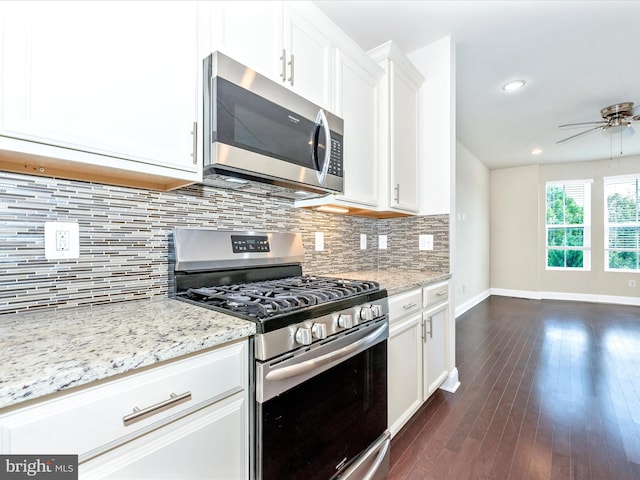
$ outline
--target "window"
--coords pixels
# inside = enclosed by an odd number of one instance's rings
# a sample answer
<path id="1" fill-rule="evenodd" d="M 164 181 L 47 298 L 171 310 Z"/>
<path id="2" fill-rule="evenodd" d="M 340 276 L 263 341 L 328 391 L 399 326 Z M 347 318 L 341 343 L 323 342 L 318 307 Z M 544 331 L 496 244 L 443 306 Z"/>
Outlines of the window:
<path id="1" fill-rule="evenodd" d="M 546 187 L 546 265 L 547 269 L 579 270 L 590 270 L 590 206 L 591 180 L 576 180 L 563 182 L 547 182 Z"/>
<path id="2" fill-rule="evenodd" d="M 632 176 L 610 177 L 604 177 L 604 194 L 606 203 L 605 236 L 605 270 L 612 271 L 640 271 L 640 174 Z"/>

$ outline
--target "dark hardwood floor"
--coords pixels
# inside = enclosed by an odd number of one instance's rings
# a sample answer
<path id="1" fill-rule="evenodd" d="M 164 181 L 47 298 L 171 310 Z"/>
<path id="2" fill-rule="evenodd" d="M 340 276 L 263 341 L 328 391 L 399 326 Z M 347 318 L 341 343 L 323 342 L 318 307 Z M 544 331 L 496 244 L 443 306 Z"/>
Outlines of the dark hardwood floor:
<path id="1" fill-rule="evenodd" d="M 456 357 L 461 385 L 455 394 L 438 390 L 392 441 L 389 480 L 414 479 L 460 480 L 469 479 L 545 479 L 640 480 L 640 307 L 554 301 L 539 301 L 493 296 L 456 319 Z"/>

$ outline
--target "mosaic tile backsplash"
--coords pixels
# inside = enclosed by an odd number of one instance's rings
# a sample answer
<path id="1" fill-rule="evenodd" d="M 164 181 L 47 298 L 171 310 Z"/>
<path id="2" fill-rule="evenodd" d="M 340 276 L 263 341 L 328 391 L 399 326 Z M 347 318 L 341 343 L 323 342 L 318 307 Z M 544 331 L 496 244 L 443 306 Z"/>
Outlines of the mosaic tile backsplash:
<path id="1" fill-rule="evenodd" d="M 306 254 L 303 271 L 309 274 L 328 274 L 365 269 L 403 268 L 447 273 L 449 269 L 449 215 L 394 218 L 382 220 L 322 213 L 293 207 L 292 200 L 196 185 L 169 192 L 162 192 L 0 172 L 0 314 L 126 301 L 168 295 L 168 244 L 170 231 L 176 227 L 197 227 L 223 229 L 249 229 L 298 232 L 302 234 Z M 78 222 L 80 231 L 80 259 L 49 262 L 44 255 L 44 225 L 46 221 Z M 418 234 L 434 234 L 434 251 L 418 251 Z M 314 251 L 314 235 L 318 230 L 325 233 L 325 250 L 320 252 Z M 378 250 L 377 234 L 388 234 L 388 250 Z M 360 250 L 359 242 L 361 233 L 367 234 L 367 250 Z"/>

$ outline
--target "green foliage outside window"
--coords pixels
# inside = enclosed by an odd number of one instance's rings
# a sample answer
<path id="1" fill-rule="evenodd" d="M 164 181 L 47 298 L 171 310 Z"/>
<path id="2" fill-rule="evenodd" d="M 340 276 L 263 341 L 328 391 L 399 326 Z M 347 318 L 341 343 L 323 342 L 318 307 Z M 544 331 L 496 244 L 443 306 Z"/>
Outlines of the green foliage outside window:
<path id="1" fill-rule="evenodd" d="M 605 187 L 607 192 L 614 192 L 607 195 L 607 219 L 608 223 L 607 230 L 608 268 L 619 270 L 640 270 L 640 210 L 639 179 L 632 179 L 627 181 L 613 182 Z"/>
<path id="2" fill-rule="evenodd" d="M 584 206 L 580 205 L 574 198 L 583 198 L 584 187 L 581 183 L 574 185 L 548 185 L 546 192 L 547 255 L 547 266 L 557 268 L 584 268 L 584 253 L 582 249 L 585 245 L 584 232 Z"/>

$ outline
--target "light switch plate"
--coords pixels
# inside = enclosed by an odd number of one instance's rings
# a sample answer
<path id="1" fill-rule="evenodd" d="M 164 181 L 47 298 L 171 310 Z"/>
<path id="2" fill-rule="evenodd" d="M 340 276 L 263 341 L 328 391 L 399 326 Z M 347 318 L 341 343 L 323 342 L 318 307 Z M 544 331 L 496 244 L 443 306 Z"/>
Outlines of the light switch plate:
<path id="1" fill-rule="evenodd" d="M 388 248 L 387 235 L 379 235 L 378 238 L 379 242 L 378 243 L 378 248 L 381 249 L 386 249 Z"/>
<path id="2" fill-rule="evenodd" d="M 360 234 L 360 249 L 362 250 L 366 250 L 367 246 L 367 235 L 365 234 Z"/>
<path id="3" fill-rule="evenodd" d="M 424 251 L 430 251 L 434 249 L 434 246 L 433 235 L 421 234 L 419 236 L 419 250 Z"/>
<path id="4" fill-rule="evenodd" d="M 45 258 L 48 260 L 73 259 L 79 258 L 79 224 L 70 222 L 45 222 Z"/>
<path id="5" fill-rule="evenodd" d="M 315 251 L 323 251 L 324 249 L 324 236 L 323 232 L 315 232 Z"/>

